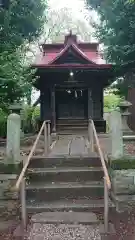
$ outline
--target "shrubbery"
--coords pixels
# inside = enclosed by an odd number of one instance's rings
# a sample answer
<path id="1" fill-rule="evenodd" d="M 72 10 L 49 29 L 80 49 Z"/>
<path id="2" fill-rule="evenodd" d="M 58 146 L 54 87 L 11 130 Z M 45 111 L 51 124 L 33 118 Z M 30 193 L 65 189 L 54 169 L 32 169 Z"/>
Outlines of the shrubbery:
<path id="1" fill-rule="evenodd" d="M 39 106 L 33 107 L 26 105 L 25 105 L 23 110 L 22 111 L 21 117 L 22 119 L 22 126 L 24 133 L 29 133 L 36 132 L 37 128 L 37 121 L 39 120 L 40 116 L 40 108 Z"/>
<path id="2" fill-rule="evenodd" d="M 24 132 L 25 133 L 35 133 L 37 130 L 37 128 L 40 116 L 40 107 L 38 106 L 34 108 L 27 105 L 25 105 L 22 111 L 21 115 L 22 125 L 22 129 Z M 7 121 L 8 113 L 3 110 L 0 107 L 0 137 L 6 137 L 7 127 Z"/>
<path id="3" fill-rule="evenodd" d="M 7 127 L 7 118 L 8 114 L 6 113 L 0 108 L 0 137 L 6 137 Z"/>
<path id="4" fill-rule="evenodd" d="M 118 105 L 120 101 L 120 97 L 114 94 L 109 94 L 105 96 L 104 97 L 104 112 L 110 112 L 115 109 L 116 109 L 116 108 Z"/>

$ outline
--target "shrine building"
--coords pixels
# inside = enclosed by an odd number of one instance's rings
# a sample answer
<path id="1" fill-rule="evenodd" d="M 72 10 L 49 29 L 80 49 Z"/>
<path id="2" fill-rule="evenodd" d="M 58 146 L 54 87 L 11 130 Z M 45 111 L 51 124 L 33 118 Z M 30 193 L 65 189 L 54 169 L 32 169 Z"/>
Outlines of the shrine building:
<path id="1" fill-rule="evenodd" d="M 77 119 L 86 122 L 89 118 L 93 119 L 98 132 L 106 132 L 106 123 L 103 117 L 103 109 L 104 105 L 103 100 L 103 94 L 104 90 L 113 80 L 113 66 L 110 64 L 106 64 L 101 55 L 99 51 L 99 43 L 89 43 L 79 42 L 76 35 L 73 35 L 71 31 L 70 34 L 65 36 L 65 41 L 62 43 L 42 44 L 42 51 L 32 66 L 37 68 L 36 75 L 39 76 L 35 83 L 36 88 L 40 90 L 41 118 L 41 121 L 51 119 L 52 132 L 56 132 L 58 123 L 62 120 L 66 123 L 66 121 Z"/>

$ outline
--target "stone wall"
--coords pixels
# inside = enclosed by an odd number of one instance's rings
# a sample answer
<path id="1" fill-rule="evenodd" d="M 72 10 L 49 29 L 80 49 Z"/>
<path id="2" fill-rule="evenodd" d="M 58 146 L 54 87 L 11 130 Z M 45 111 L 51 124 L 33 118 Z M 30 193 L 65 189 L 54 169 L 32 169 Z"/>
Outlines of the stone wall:
<path id="1" fill-rule="evenodd" d="M 116 206 L 116 210 L 119 212 L 131 209 L 135 207 L 135 159 L 131 159 L 127 158 L 128 159 L 112 160 L 111 162 L 110 173 L 112 185 L 111 196 Z"/>
<path id="2" fill-rule="evenodd" d="M 112 182 L 113 186 L 113 190 L 114 194 L 121 194 L 125 195 L 126 193 L 126 195 L 131 194 L 135 194 L 135 170 L 133 169 L 129 169 L 127 170 L 114 170 L 113 173 Z"/>
<path id="3" fill-rule="evenodd" d="M 20 171 L 18 167 L 19 166 L 12 165 L 12 167 L 9 163 L 9 165 L 5 165 L 4 163 L 0 163 L 0 216 L 7 215 L 5 214 L 12 215 L 18 215 L 19 205 L 19 193 L 12 190 L 12 188 L 15 184 L 17 178 Z"/>

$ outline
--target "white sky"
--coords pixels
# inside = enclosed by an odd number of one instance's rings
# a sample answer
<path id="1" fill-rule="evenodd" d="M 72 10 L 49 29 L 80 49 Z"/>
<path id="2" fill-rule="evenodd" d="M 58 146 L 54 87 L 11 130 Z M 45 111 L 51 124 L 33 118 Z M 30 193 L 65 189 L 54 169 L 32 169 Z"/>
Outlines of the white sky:
<path id="1" fill-rule="evenodd" d="M 93 19 L 96 20 L 97 18 L 97 14 L 93 11 L 88 11 L 87 7 L 86 2 L 85 0 L 49 0 L 49 5 L 52 9 L 54 9 L 52 8 L 57 9 L 61 8 L 66 7 L 70 8 L 73 13 L 73 16 L 77 18 L 77 17 L 82 18 L 84 18 L 85 13 L 87 15 L 88 13 L 89 17 L 95 18 Z"/>
<path id="2" fill-rule="evenodd" d="M 83 8 L 84 8 L 85 4 L 84 5 L 84 0 L 49 0 L 49 4 L 51 7 L 57 9 L 55 8 L 69 7 L 73 9 L 73 11 L 77 12 L 76 13 Z"/>

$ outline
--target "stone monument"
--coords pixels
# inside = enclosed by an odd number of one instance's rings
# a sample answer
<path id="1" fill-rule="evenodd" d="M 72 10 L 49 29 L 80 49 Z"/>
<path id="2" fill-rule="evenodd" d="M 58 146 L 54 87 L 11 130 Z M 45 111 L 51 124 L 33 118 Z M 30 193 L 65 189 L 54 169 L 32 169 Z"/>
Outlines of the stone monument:
<path id="1" fill-rule="evenodd" d="M 7 123 L 7 138 L 6 155 L 6 159 L 7 163 L 14 164 L 18 163 L 20 160 L 20 135 L 21 121 L 20 116 L 14 113 L 8 116 Z"/>
<path id="2" fill-rule="evenodd" d="M 131 106 L 133 105 L 129 102 L 125 100 L 124 100 L 120 102 L 119 106 L 122 120 L 122 129 L 123 135 L 129 135 L 133 134 L 133 132 L 129 127 L 127 123 L 128 117 L 131 113 L 128 111 L 130 106 Z"/>
<path id="3" fill-rule="evenodd" d="M 116 111 L 111 112 L 110 115 L 110 127 L 111 143 L 111 155 L 112 159 L 117 159 L 123 157 L 124 153 L 123 144 L 122 127 L 121 115 L 120 112 L 115 110 Z"/>

